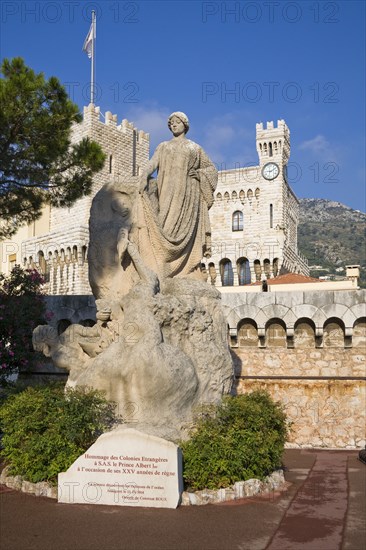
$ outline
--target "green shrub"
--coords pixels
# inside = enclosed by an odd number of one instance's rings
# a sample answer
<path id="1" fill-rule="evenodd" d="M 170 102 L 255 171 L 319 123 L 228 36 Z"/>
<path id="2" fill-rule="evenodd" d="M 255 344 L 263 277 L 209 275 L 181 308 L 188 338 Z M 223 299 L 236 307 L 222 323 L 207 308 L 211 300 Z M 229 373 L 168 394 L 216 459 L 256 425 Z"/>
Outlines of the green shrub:
<path id="1" fill-rule="evenodd" d="M 40 359 L 41 355 L 33 351 L 32 340 L 32 332 L 37 325 L 42 324 L 52 316 L 52 312 L 47 312 L 42 289 L 44 281 L 36 269 L 23 269 L 17 264 L 7 277 L 0 272 L 0 386 L 5 387 L 12 385 L 10 374 L 26 371 L 32 362 Z"/>
<path id="2" fill-rule="evenodd" d="M 65 392 L 62 386 L 30 387 L 18 394 L 10 395 L 0 410 L 0 421 L 3 434 L 1 455 L 9 465 L 11 475 L 20 475 L 31 482 L 48 481 L 56 481 L 58 473 L 67 469 L 97 438 L 103 432 L 111 428 L 116 421 L 115 404 L 107 401 L 100 392 L 80 389 L 70 389 Z"/>
<path id="3" fill-rule="evenodd" d="M 183 454 L 183 475 L 188 488 L 196 490 L 207 488 L 214 489 L 228 486 L 238 481 L 253 478 L 262 479 L 281 465 L 281 460 L 287 435 L 286 417 L 281 405 L 273 401 L 267 392 L 258 391 L 248 394 L 234 397 L 228 396 L 217 406 L 204 407 L 196 419 L 195 424 L 188 441 L 181 443 Z"/>

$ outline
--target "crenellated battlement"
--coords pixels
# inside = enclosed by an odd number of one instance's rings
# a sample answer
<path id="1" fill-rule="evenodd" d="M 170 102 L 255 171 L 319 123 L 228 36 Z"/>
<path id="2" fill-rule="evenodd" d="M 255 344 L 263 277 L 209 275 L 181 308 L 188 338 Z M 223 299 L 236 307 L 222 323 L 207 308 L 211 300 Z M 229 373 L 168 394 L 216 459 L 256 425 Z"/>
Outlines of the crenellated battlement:
<path id="1" fill-rule="evenodd" d="M 269 121 L 265 124 L 261 122 L 256 124 L 256 146 L 260 161 L 261 162 L 266 162 L 269 157 L 278 157 L 275 159 L 283 164 L 287 164 L 290 154 L 290 130 L 283 119 L 279 119 L 276 126 L 273 121 Z"/>
<path id="2" fill-rule="evenodd" d="M 84 122 L 86 123 L 90 120 L 104 125 L 110 127 L 115 127 L 117 131 L 127 134 L 129 132 L 136 132 L 138 140 L 144 140 L 149 141 L 149 134 L 143 131 L 144 130 L 139 130 L 135 127 L 133 122 L 128 121 L 127 119 L 123 119 L 119 125 L 118 124 L 117 114 L 114 114 L 110 111 L 106 111 L 104 116 L 100 110 L 100 107 L 92 104 L 87 105 L 89 106 L 84 106 L 83 114 Z M 104 121 L 102 118 L 104 117 Z"/>
<path id="3" fill-rule="evenodd" d="M 273 130 L 280 130 L 286 133 L 290 134 L 290 131 L 288 127 L 283 119 L 279 119 L 278 121 L 277 119 L 277 127 L 274 122 L 275 121 L 267 121 L 265 124 L 262 122 L 256 124 L 256 130 L 257 136 L 258 138 L 258 133 L 263 132 L 267 132 Z"/>

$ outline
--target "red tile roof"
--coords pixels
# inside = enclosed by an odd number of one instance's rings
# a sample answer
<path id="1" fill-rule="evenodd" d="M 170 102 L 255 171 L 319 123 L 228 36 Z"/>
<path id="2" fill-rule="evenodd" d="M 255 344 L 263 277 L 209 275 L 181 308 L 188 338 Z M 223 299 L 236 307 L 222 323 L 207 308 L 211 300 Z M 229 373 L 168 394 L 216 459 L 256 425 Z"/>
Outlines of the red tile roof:
<path id="1" fill-rule="evenodd" d="M 290 284 L 307 283 L 320 283 L 325 282 L 316 278 L 306 276 L 301 274 L 293 273 L 288 273 L 276 277 L 272 279 L 267 279 L 268 285 Z M 263 283 L 260 281 L 256 282 L 251 285 L 260 285 Z"/>

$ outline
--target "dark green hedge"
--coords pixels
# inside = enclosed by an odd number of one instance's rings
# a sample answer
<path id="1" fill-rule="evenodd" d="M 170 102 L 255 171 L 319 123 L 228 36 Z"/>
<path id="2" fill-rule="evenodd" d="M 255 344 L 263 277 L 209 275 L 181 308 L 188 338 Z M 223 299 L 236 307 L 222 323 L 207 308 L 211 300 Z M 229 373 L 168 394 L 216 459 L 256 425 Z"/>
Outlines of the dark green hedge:
<path id="1" fill-rule="evenodd" d="M 225 397 L 220 405 L 205 407 L 196 418 L 195 426 L 188 441 L 181 443 L 184 463 L 184 478 L 188 488 L 196 490 L 207 488 L 214 489 L 230 486 L 237 481 L 253 478 L 262 479 L 273 471 L 281 466 L 281 460 L 287 435 L 286 417 L 281 405 L 273 401 L 267 392 L 257 391 L 252 393 L 233 397 L 229 396 Z"/>
<path id="2" fill-rule="evenodd" d="M 0 411 L 0 423 L 3 434 L 1 455 L 10 468 L 10 475 L 20 475 L 31 482 L 48 481 L 56 481 L 58 473 L 64 471 L 105 431 L 111 428 L 116 421 L 115 404 L 107 401 L 100 392 L 92 390 L 75 389 L 64 391 L 62 386 L 48 386 L 44 387 L 30 387 L 20 393 L 8 397 Z"/>

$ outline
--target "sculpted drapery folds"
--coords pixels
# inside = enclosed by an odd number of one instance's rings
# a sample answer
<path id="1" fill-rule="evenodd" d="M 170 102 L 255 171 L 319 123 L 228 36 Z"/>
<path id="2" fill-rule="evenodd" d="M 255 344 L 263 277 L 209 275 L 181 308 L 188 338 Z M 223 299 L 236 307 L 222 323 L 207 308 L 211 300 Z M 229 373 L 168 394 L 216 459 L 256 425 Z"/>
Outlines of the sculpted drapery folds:
<path id="1" fill-rule="evenodd" d="M 141 180 L 141 197 L 138 209 L 138 247 L 142 256 L 148 265 L 162 278 L 191 275 L 201 278 L 199 269 L 203 256 L 210 256 L 211 240 L 211 232 L 208 211 L 213 203 L 213 193 L 217 184 L 217 170 L 204 151 L 199 145 L 187 139 L 185 135 L 189 127 L 188 119 L 184 113 L 179 112 L 171 114 L 168 123 L 174 137 L 169 141 L 163 142 L 158 146 Z M 147 178 L 157 170 L 157 180 L 151 180 Z"/>
<path id="2" fill-rule="evenodd" d="M 200 267 L 202 258 L 211 256 L 211 232 L 208 212 L 213 203 L 213 194 L 217 184 L 217 170 L 202 148 L 185 137 L 189 127 L 188 119 L 184 113 L 176 112 L 169 117 L 168 125 L 174 136 L 170 141 L 163 142 L 158 146 L 141 178 L 128 175 L 107 184 L 98 192 L 93 201 L 90 218 L 89 278 L 93 293 L 97 298 L 116 299 L 123 296 L 139 281 L 139 277 L 127 251 L 127 245 L 129 241 L 134 243 L 145 265 L 157 275 L 160 281 L 174 277 L 189 277 L 204 280 Z M 150 178 L 157 171 L 157 179 Z"/>

